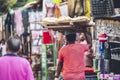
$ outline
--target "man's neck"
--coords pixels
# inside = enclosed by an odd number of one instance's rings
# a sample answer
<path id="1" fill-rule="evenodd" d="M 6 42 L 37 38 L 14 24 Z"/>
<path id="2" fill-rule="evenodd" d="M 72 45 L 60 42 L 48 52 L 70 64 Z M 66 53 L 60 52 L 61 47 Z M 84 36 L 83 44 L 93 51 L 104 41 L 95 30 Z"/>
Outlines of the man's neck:
<path id="1" fill-rule="evenodd" d="M 67 43 L 70 45 L 71 44 L 75 44 L 73 43 Z"/>
<path id="2" fill-rule="evenodd" d="M 15 52 L 7 51 L 7 54 L 16 54 L 17 56 L 17 52 Z"/>
<path id="3" fill-rule="evenodd" d="M 14 54 L 10 53 L 8 53 L 5 55 L 3 56 L 17 56 L 19 55 L 12 53 Z"/>

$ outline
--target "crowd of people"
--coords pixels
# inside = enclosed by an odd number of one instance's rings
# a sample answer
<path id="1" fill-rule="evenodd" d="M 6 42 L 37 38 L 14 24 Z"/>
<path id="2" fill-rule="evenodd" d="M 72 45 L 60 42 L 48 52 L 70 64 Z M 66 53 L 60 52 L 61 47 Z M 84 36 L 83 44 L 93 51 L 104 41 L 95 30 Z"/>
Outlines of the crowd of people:
<path id="1" fill-rule="evenodd" d="M 85 80 L 85 66 L 90 67 L 92 67 L 92 64 L 90 60 L 92 60 L 93 56 L 91 58 L 92 53 L 89 51 L 91 51 L 87 42 L 85 39 L 84 35 L 80 35 L 78 40 L 76 37 L 77 36 L 76 33 L 72 33 L 74 34 L 70 34 L 66 35 L 66 38 L 67 44 L 62 47 L 61 48 L 58 53 L 58 61 L 57 70 L 55 74 L 55 80 L 59 80 L 58 79 L 62 71 L 62 76 L 64 79 L 65 80 Z M 0 57 L 0 76 L 1 74 L 0 79 L 3 80 L 34 80 L 33 72 L 29 61 L 27 59 L 21 58 L 22 57 L 18 56 L 18 53 L 21 47 L 21 43 L 19 38 L 15 36 L 12 36 L 14 37 L 10 37 L 6 42 L 3 38 L 1 41 L 0 48 L 1 56 L 3 57 Z"/>

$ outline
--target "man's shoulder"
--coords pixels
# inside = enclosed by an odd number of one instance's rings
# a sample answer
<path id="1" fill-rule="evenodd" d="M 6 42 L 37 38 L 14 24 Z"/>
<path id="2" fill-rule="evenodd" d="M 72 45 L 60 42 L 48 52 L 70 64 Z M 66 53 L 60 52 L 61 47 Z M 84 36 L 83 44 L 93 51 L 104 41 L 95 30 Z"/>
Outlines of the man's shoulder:
<path id="1" fill-rule="evenodd" d="M 14 61 L 14 59 L 20 61 L 24 62 L 28 62 L 26 58 L 21 57 L 17 56 L 16 57 L 6 56 L 2 56 L 1 58 L 0 56 L 0 61 L 2 61 L 6 60 L 4 61 L 11 60 L 13 59 Z"/>
<path id="2" fill-rule="evenodd" d="M 76 44 L 79 46 L 83 46 L 81 47 L 88 46 L 88 44 L 87 44 Z"/>
<path id="3" fill-rule="evenodd" d="M 4 55 L 3 57 L 0 57 L 0 60 L 3 60 L 4 59 Z"/>
<path id="4" fill-rule="evenodd" d="M 7 58 L 6 56 L 2 56 L 1 55 L 0 60 L 3 60 Z"/>
<path id="5" fill-rule="evenodd" d="M 22 57 L 18 57 L 21 61 L 29 63 L 28 62 L 28 60 L 27 59 Z"/>
<path id="6" fill-rule="evenodd" d="M 7 61 L 7 60 L 6 56 L 2 56 L 1 58 L 0 56 L 0 63 L 3 63 Z"/>
<path id="7" fill-rule="evenodd" d="M 69 46 L 65 45 L 67 46 L 62 46 L 60 50 L 63 50 L 67 48 Z"/>

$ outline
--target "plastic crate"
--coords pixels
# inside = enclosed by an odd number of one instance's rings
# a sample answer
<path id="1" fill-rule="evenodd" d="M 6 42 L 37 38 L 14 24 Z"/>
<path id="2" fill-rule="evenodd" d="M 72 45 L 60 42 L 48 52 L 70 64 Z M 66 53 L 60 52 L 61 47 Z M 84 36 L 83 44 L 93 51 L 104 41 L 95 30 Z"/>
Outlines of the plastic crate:
<path id="1" fill-rule="evenodd" d="M 91 0 L 91 6 L 92 10 L 91 8 L 92 12 L 92 16 L 97 17 L 102 17 L 114 15 L 114 8 L 113 1 L 111 0 Z"/>

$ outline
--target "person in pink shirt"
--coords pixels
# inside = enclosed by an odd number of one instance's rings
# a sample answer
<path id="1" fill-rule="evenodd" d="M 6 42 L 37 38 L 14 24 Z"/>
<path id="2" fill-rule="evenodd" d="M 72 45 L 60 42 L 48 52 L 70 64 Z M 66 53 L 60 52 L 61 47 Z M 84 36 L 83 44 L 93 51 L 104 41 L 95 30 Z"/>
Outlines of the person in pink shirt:
<path id="1" fill-rule="evenodd" d="M 6 50 L 7 54 L 4 56 L 0 58 L 0 80 L 34 80 L 34 79 L 31 67 L 28 61 L 25 59 L 18 56 L 17 53 L 19 51 L 21 42 L 20 41 L 18 37 L 12 36 L 14 37 L 10 37 L 7 42 Z"/>
<path id="2" fill-rule="evenodd" d="M 85 51 L 88 51 L 89 49 L 89 47 L 87 45 L 83 44 L 75 44 L 76 36 L 76 34 L 70 34 L 66 35 L 66 37 L 68 44 L 60 49 L 59 53 L 58 62 L 57 70 L 55 74 L 55 78 L 56 76 L 55 80 L 57 80 L 57 79 L 59 76 L 61 71 L 62 71 L 62 75 L 64 79 L 65 80 L 85 80 L 85 66 L 84 55 Z"/>

